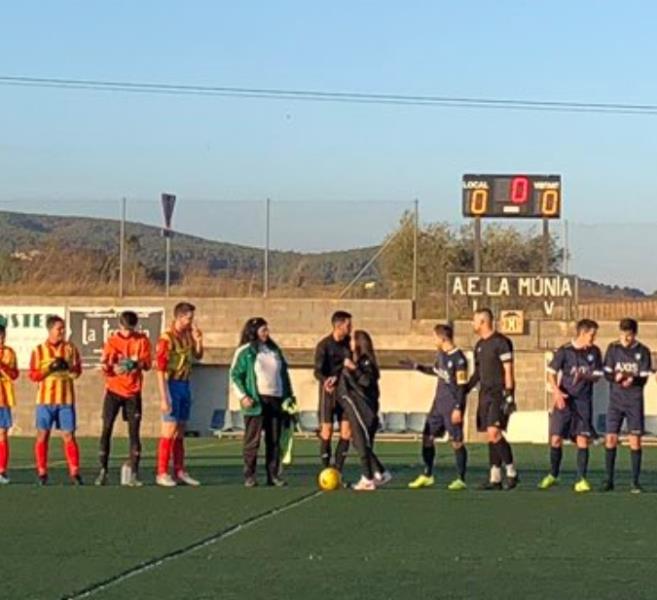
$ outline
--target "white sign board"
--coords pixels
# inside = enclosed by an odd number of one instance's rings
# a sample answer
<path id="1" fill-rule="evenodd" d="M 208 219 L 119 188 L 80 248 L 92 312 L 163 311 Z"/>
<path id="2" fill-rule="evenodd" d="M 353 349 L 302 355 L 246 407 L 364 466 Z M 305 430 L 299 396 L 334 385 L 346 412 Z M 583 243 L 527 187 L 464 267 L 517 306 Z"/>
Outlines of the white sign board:
<path id="1" fill-rule="evenodd" d="M 47 338 L 46 321 L 49 315 L 58 315 L 65 319 L 66 315 L 65 307 L 61 306 L 0 306 L 0 313 L 7 321 L 7 336 L 6 343 L 16 351 L 19 369 L 28 369 L 32 350 Z"/>

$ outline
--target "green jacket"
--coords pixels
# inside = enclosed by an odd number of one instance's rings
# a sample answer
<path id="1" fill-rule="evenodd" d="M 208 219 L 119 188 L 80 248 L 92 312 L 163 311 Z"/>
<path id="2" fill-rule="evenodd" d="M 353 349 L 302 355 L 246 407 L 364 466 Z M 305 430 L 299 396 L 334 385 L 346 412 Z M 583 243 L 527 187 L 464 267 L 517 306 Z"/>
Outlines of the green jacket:
<path id="1" fill-rule="evenodd" d="M 257 387 L 255 368 L 257 350 L 252 344 L 245 344 L 237 349 L 234 355 L 230 371 L 230 380 L 235 393 L 240 400 L 246 395 L 254 401 L 254 405 L 250 408 L 246 409 L 240 405 L 241 410 L 245 416 L 252 416 L 261 415 L 262 407 Z M 281 377 L 283 389 L 283 400 L 293 397 L 287 362 L 280 348 L 273 344 L 272 349 L 278 353 L 281 363 Z"/>

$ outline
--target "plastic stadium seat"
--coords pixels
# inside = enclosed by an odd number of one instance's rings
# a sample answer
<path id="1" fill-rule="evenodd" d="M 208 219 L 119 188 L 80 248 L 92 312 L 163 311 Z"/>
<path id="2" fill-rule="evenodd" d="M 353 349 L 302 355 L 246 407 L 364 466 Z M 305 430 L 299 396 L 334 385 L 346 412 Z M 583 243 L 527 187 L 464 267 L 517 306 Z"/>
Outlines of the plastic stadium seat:
<path id="1" fill-rule="evenodd" d="M 645 417 L 645 425 L 644 427 L 648 435 L 657 435 L 657 416 L 650 415 Z"/>
<path id="2" fill-rule="evenodd" d="M 306 432 L 313 432 L 317 430 L 319 426 L 319 421 L 317 411 L 300 411 L 299 416 L 299 424 L 301 431 Z"/>
<path id="3" fill-rule="evenodd" d="M 230 430 L 235 431 L 244 431 L 245 426 L 244 422 L 244 418 L 241 410 L 234 410 L 230 412 Z"/>
<path id="4" fill-rule="evenodd" d="M 226 409 L 217 409 L 213 411 L 211 419 L 210 428 L 211 431 L 219 431 L 223 430 L 226 424 Z"/>
<path id="5" fill-rule="evenodd" d="M 424 430 L 424 426 L 426 418 L 426 414 L 418 412 L 411 412 L 406 415 L 407 430 L 412 433 L 417 433 L 421 434 Z"/>
<path id="6" fill-rule="evenodd" d="M 384 419 L 385 427 L 384 431 L 388 433 L 403 433 L 407 430 L 406 417 L 406 413 L 396 412 L 390 412 L 384 414 Z"/>
<path id="7" fill-rule="evenodd" d="M 602 434 L 606 433 L 606 415 L 604 414 L 600 414 L 597 416 L 596 425 L 596 431 L 598 434 Z"/>

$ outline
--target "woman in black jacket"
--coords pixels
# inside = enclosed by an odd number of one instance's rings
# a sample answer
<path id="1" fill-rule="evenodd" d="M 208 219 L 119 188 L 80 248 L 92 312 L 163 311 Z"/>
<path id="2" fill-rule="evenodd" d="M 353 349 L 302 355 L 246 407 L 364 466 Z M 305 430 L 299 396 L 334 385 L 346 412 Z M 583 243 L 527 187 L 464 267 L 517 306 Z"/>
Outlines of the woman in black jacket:
<path id="1" fill-rule="evenodd" d="M 351 340 L 352 358 L 345 359 L 344 366 L 340 380 L 341 396 L 344 402 L 345 411 L 351 427 L 353 444 L 360 456 L 363 472 L 360 481 L 353 486 L 354 491 L 371 491 L 391 480 L 391 475 L 383 466 L 374 452 L 374 440 L 379 424 L 379 384 L 380 374 L 371 337 L 366 331 L 356 330 Z"/>

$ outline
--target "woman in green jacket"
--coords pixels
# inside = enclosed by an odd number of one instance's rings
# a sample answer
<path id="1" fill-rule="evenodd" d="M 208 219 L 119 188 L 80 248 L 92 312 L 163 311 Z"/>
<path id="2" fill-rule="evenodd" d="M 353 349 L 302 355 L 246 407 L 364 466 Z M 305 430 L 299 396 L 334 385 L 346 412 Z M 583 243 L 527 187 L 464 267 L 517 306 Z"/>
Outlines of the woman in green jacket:
<path id="1" fill-rule="evenodd" d="M 245 487 L 254 487 L 258 484 L 255 475 L 257 457 L 262 431 L 265 435 L 265 449 L 267 476 L 267 485 L 281 487 L 287 484 L 279 477 L 280 461 L 280 443 L 282 420 L 282 403 L 293 396 L 287 363 L 280 348 L 271 338 L 267 322 L 263 318 L 257 317 L 248 320 L 243 328 L 240 346 L 235 352 L 230 371 L 230 381 L 239 400 L 245 423 L 243 450 Z"/>

